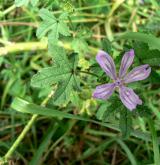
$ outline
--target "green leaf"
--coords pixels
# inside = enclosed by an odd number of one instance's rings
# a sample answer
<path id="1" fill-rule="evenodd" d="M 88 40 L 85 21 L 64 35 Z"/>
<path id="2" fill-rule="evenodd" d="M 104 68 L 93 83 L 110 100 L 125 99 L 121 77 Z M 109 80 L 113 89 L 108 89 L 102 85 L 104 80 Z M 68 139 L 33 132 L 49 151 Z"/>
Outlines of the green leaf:
<path id="1" fill-rule="evenodd" d="M 79 26 L 75 29 L 77 29 L 74 39 L 72 41 L 71 45 L 75 52 L 79 53 L 83 55 L 88 52 L 89 52 L 89 47 L 87 41 L 88 39 L 89 41 L 92 35 L 91 31 L 90 30 L 90 29 L 82 27 L 84 26 Z"/>
<path id="2" fill-rule="evenodd" d="M 149 49 L 153 50 L 151 49 L 156 49 L 160 50 L 160 39 L 156 37 L 151 34 L 146 34 L 138 32 L 128 32 L 126 33 L 125 33 L 118 37 L 118 39 L 122 39 L 133 40 L 140 41 L 148 44 L 149 48 Z"/>
<path id="3" fill-rule="evenodd" d="M 38 73 L 33 76 L 31 80 L 31 85 L 34 87 L 42 87 L 40 88 L 44 87 L 49 86 L 60 81 L 60 80 L 64 80 L 66 76 L 70 76 L 70 69 L 64 66 L 65 67 L 56 66 L 52 66 L 54 67 L 49 67 L 41 69 Z"/>
<path id="4" fill-rule="evenodd" d="M 56 91 L 54 95 L 54 103 L 59 105 L 60 104 L 68 102 L 70 99 L 70 95 L 72 90 L 74 90 L 73 87 L 76 83 L 76 81 L 74 77 L 75 76 L 71 74 L 71 75 L 66 78 L 65 81 L 59 83 Z"/>
<path id="5" fill-rule="evenodd" d="M 122 108 L 120 114 L 120 119 L 119 126 L 122 133 L 122 137 L 126 139 L 130 136 L 132 128 L 132 123 L 131 112 L 129 112 L 126 108 Z"/>
<path id="6" fill-rule="evenodd" d="M 68 103 L 66 102 L 70 101 L 71 92 L 75 90 L 76 90 L 80 89 L 79 84 L 77 78 L 75 74 L 75 70 L 77 66 L 78 60 L 77 61 L 77 56 L 74 54 L 72 54 L 72 58 L 70 59 L 70 63 L 71 69 L 70 74 L 67 74 L 64 80 L 60 81 L 58 85 L 57 89 L 54 95 L 54 103 L 58 105 L 64 103 Z"/>
<path id="7" fill-rule="evenodd" d="M 135 52 L 136 56 L 144 63 L 154 66 L 159 66 L 160 64 L 160 51 L 158 50 L 149 50 L 149 46 L 146 44 L 142 42 L 135 42 L 133 45 Z"/>
<path id="8" fill-rule="evenodd" d="M 72 42 L 72 46 L 75 52 L 84 54 L 85 53 L 90 50 L 88 48 L 88 43 L 86 42 L 84 38 L 77 37 L 75 38 L 74 38 Z"/>
<path id="9" fill-rule="evenodd" d="M 54 45 L 53 43 L 49 43 L 48 47 L 49 53 L 52 57 L 53 61 L 56 65 L 60 65 L 64 67 L 64 65 L 68 65 L 69 65 L 69 61 L 67 57 L 66 53 L 64 49 Z M 68 67 L 70 66 L 66 66 Z"/>
<path id="10" fill-rule="evenodd" d="M 58 105 L 61 104 L 68 103 L 69 100 L 70 102 L 70 95 L 73 90 L 78 89 L 79 89 L 79 85 L 76 74 L 76 68 L 78 64 L 78 58 L 77 54 L 71 54 L 69 58 L 67 58 L 66 54 L 63 48 L 58 47 L 53 45 L 50 45 L 49 50 L 49 52 L 53 54 L 52 56 L 54 61 L 55 61 L 54 66 L 46 68 L 41 69 L 37 74 L 32 77 L 31 81 L 31 85 L 35 87 L 43 87 L 50 86 L 56 83 L 58 84 L 57 87 L 53 100 L 55 105 L 56 104 Z"/>
<path id="11" fill-rule="evenodd" d="M 59 16 L 59 18 L 56 18 L 49 10 L 45 9 L 41 9 L 39 13 L 39 15 L 42 19 L 43 21 L 40 25 L 37 30 L 37 32 L 36 34 L 38 38 L 40 38 L 46 35 L 48 35 L 48 39 L 50 43 L 52 43 L 56 44 L 59 38 L 59 34 L 61 34 L 65 36 L 69 36 L 70 35 L 68 26 L 67 25 L 65 22 L 66 18 L 67 20 L 67 15 L 68 14 L 64 13 Z"/>
<path id="12" fill-rule="evenodd" d="M 102 41 L 102 49 L 108 53 L 111 54 L 113 53 L 112 48 L 111 42 L 106 38 L 105 37 Z"/>

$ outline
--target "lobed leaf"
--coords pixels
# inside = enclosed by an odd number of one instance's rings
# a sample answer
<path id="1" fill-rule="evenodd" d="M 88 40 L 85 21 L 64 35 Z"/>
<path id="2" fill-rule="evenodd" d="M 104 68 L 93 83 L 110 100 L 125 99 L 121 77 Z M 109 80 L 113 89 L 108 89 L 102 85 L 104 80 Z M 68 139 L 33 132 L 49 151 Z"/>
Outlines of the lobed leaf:
<path id="1" fill-rule="evenodd" d="M 53 67 L 44 68 L 42 69 L 36 74 L 32 77 L 31 81 L 31 85 L 35 87 L 44 87 L 49 86 L 60 81 L 61 80 L 63 80 L 70 72 L 70 70 L 66 67 L 64 66 L 63 68 L 58 66 L 58 67 L 53 66 Z"/>
<path id="2" fill-rule="evenodd" d="M 70 67 L 69 61 L 66 54 L 64 49 L 54 45 L 53 43 L 49 43 L 48 48 L 49 54 L 51 55 L 54 62 L 56 64 L 60 65 L 64 67 L 64 64 L 66 67 Z"/>
<path id="3" fill-rule="evenodd" d="M 70 55 L 70 58 L 67 57 L 65 52 L 63 48 L 58 47 L 51 44 L 49 44 L 49 52 L 52 54 L 54 62 L 54 66 L 46 68 L 41 69 L 37 74 L 32 77 L 31 81 L 31 85 L 35 87 L 43 87 L 50 86 L 56 83 L 58 84 L 53 100 L 55 104 L 60 105 L 58 104 L 66 103 L 70 100 L 70 96 L 71 92 L 75 89 L 79 89 L 79 87 L 76 74 L 76 68 L 78 64 L 78 59 L 76 54 L 75 53 Z"/>
<path id="4" fill-rule="evenodd" d="M 64 13 L 59 16 L 59 18 L 57 18 L 48 10 L 43 8 L 43 9 L 40 10 L 39 15 L 42 19 L 43 20 L 39 27 L 38 28 L 36 34 L 38 38 L 40 38 L 46 35 L 48 35 L 48 39 L 50 43 L 55 44 L 56 44 L 59 38 L 59 34 L 61 34 L 65 36 L 69 36 L 70 35 L 69 31 L 69 27 L 67 25 L 65 21 L 67 17 L 68 16 Z"/>

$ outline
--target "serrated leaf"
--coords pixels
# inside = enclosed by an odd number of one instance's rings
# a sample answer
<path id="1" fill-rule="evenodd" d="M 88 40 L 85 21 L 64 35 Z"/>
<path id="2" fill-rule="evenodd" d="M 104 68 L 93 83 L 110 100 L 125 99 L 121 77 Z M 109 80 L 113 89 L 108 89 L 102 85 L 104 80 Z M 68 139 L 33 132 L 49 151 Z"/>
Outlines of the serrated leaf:
<path id="1" fill-rule="evenodd" d="M 68 102 L 70 99 L 70 95 L 73 89 L 75 84 L 76 84 L 76 81 L 74 75 L 72 75 L 68 76 L 65 80 L 65 81 L 59 83 L 56 91 L 54 95 L 54 103 L 58 105 L 63 103 L 63 104 Z"/>
<path id="2" fill-rule="evenodd" d="M 124 109 L 121 109 L 120 116 L 119 126 L 122 133 L 122 137 L 126 139 L 127 138 L 130 136 L 132 128 L 132 123 L 131 112 L 129 112 L 126 108 L 122 108 Z"/>
<path id="3" fill-rule="evenodd" d="M 58 30 L 60 34 L 64 35 L 65 36 L 69 36 L 70 35 L 69 28 L 67 25 L 64 21 L 67 20 L 68 14 L 64 12 L 65 13 L 62 13 L 59 17 L 59 27 L 58 25 L 59 29 Z"/>
<path id="4" fill-rule="evenodd" d="M 59 82 L 58 85 L 57 89 L 54 95 L 54 103 L 58 105 L 63 103 L 67 103 L 70 99 L 71 92 L 74 90 L 79 90 L 80 86 L 79 88 L 79 82 L 78 84 L 77 78 L 75 74 L 75 70 L 78 62 L 76 54 L 71 54 L 70 63 L 70 67 L 71 69 L 70 74 L 67 74 L 64 80 Z"/>
<path id="5" fill-rule="evenodd" d="M 54 45 L 53 43 L 49 43 L 48 47 L 49 53 L 52 57 L 54 63 L 55 63 L 62 66 L 67 65 L 65 64 L 69 65 L 69 61 L 66 54 L 64 49 L 60 49 L 59 47 Z"/>
<path id="6" fill-rule="evenodd" d="M 121 39 L 134 40 L 135 40 L 143 42 L 148 44 L 149 48 L 149 49 L 153 50 L 151 49 L 156 49 L 160 50 L 160 38 L 158 38 L 151 34 L 146 34 L 138 32 L 128 32 L 124 34 L 123 34 L 117 38 Z"/>
<path id="7" fill-rule="evenodd" d="M 71 69 L 72 67 L 74 71 L 75 70 L 78 64 L 78 57 L 77 53 L 72 53 L 69 58 L 69 63 L 70 61 Z"/>
<path id="8" fill-rule="evenodd" d="M 67 103 L 70 99 L 70 95 L 72 91 L 72 90 L 79 89 L 79 84 L 77 80 L 76 73 L 76 68 L 78 63 L 78 59 L 77 54 L 73 53 L 73 55 L 72 53 L 68 59 L 63 48 L 58 47 L 53 45 L 50 45 L 49 50 L 49 52 L 53 54 L 52 56 L 54 60 L 53 66 L 51 67 L 41 69 L 37 74 L 32 77 L 31 81 L 31 85 L 35 87 L 43 87 L 50 86 L 55 83 L 58 84 L 57 87 L 53 100 L 55 104 Z"/>
<path id="9" fill-rule="evenodd" d="M 45 9 L 41 9 L 39 13 L 39 15 L 42 19 L 43 21 L 38 28 L 36 34 L 38 38 L 40 38 L 46 35 L 48 35 L 48 38 L 49 42 L 56 44 L 59 38 L 59 34 L 61 34 L 65 36 L 69 36 L 70 35 L 68 26 L 67 25 L 65 22 L 65 21 L 67 17 L 68 16 L 64 13 L 59 16 L 59 18 L 56 18 L 49 10 Z"/>
<path id="10" fill-rule="evenodd" d="M 61 80 L 63 80 L 67 75 L 68 74 L 70 73 L 70 69 L 64 66 L 63 68 L 59 66 L 52 66 L 54 67 L 49 67 L 41 69 L 38 73 L 33 76 L 31 80 L 31 85 L 35 87 L 42 87 L 40 88 L 47 86 L 49 86 L 60 81 Z"/>

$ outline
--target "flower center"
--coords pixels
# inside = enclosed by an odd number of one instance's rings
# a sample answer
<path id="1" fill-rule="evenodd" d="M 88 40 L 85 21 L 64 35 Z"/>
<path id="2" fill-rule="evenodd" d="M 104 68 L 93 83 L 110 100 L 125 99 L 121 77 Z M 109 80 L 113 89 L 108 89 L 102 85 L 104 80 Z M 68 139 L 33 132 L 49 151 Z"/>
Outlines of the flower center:
<path id="1" fill-rule="evenodd" d="M 123 85 L 123 80 L 122 80 L 118 78 L 117 81 L 116 79 L 114 83 L 116 87 L 119 87 Z"/>

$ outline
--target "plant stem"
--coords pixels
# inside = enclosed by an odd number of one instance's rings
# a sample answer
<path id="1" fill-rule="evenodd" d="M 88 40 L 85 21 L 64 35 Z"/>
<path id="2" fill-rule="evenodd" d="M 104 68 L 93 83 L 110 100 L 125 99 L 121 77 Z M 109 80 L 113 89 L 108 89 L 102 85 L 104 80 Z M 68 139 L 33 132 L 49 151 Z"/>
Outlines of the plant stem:
<path id="1" fill-rule="evenodd" d="M 100 77 L 96 74 L 91 72 L 85 71 L 78 71 L 78 72 L 91 75 L 96 77 Z"/>
<path id="2" fill-rule="evenodd" d="M 7 21 L 0 21 L 0 26 L 28 26 L 36 28 L 38 27 L 38 24 L 37 23 L 27 22 L 17 22 L 13 21 L 15 22 L 9 21 L 11 22 Z"/>
<path id="3" fill-rule="evenodd" d="M 47 41 L 46 43 L 44 42 L 26 42 L 24 43 L 10 43 L 10 44 L 3 47 L 0 47 L 0 56 L 6 55 L 10 53 L 14 53 L 24 51 L 44 50 L 47 49 Z M 70 43 L 66 43 L 59 41 L 58 45 L 68 50 L 72 50 L 71 44 Z M 94 53 L 95 54 L 97 53 L 99 49 L 97 48 L 96 48 L 89 46 L 90 51 Z"/>
<path id="4" fill-rule="evenodd" d="M 39 49 L 37 50 L 42 50 L 47 49 L 47 44 L 43 42 L 28 42 L 24 43 L 11 43 L 11 44 L 4 47 L 1 47 L 0 50 L 0 56 L 5 55 L 9 53 L 13 53 L 21 51 L 27 51 L 34 50 L 32 51 Z"/>
<path id="5" fill-rule="evenodd" d="M 35 120 L 37 119 L 38 115 L 33 115 L 31 119 L 30 119 L 28 123 L 23 130 L 17 139 L 13 144 L 6 154 L 5 154 L 4 158 L 6 159 L 4 160 L 8 160 L 16 149 L 25 136 L 26 134 L 32 126 Z"/>
<path id="6" fill-rule="evenodd" d="M 5 160 L 7 161 L 11 156 L 19 145 L 23 139 L 34 123 L 35 119 L 36 120 L 38 116 L 37 114 L 33 115 L 32 117 L 24 128 L 23 130 L 16 140 L 6 154 L 5 153 L 4 160 Z M 41 104 L 41 106 L 45 106 L 46 105 L 48 101 L 51 97 L 53 95 L 53 91 L 51 91 L 51 93 L 45 98 Z"/>
<path id="7" fill-rule="evenodd" d="M 4 16 L 16 8 L 16 7 L 17 6 L 13 5 L 11 6 L 2 12 L 1 16 L 0 17 L 3 17 Z"/>

